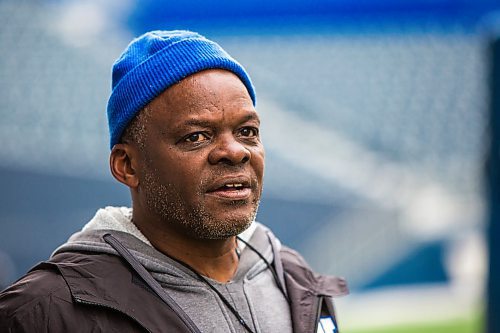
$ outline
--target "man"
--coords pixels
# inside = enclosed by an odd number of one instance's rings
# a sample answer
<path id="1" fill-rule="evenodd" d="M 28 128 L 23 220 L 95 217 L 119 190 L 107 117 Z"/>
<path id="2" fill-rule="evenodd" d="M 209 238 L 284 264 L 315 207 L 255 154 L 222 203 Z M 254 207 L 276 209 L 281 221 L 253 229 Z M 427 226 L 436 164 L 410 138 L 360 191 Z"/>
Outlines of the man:
<path id="1" fill-rule="evenodd" d="M 215 43 L 195 33 L 187 31 L 153 31 L 133 40 L 113 66 L 113 88 L 108 104 L 108 117 L 111 140 L 110 169 L 115 179 L 131 188 L 132 208 L 105 207 L 88 224 L 54 252 L 49 261 L 39 264 L 20 280 L 0 294 L 0 332 L 82 332 L 97 331 L 136 332 L 337 332 L 332 298 L 348 293 L 344 280 L 314 274 L 297 253 L 283 246 L 266 227 L 254 221 L 261 196 L 264 167 L 264 152 L 259 133 L 259 117 L 255 109 L 255 91 L 245 69 Z"/>

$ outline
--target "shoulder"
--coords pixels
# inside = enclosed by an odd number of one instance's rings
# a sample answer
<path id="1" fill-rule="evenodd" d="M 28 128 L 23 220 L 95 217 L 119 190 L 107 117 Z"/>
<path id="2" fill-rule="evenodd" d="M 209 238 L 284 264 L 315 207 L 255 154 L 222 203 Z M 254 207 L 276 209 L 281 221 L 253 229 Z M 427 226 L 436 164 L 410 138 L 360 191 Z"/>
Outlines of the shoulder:
<path id="1" fill-rule="evenodd" d="M 308 264 L 304 258 L 296 251 L 283 245 L 280 252 L 284 270 L 287 274 L 288 278 L 293 280 L 301 286 L 306 286 L 314 290 L 317 294 L 321 294 L 327 296 L 336 297 L 345 295 L 349 293 L 348 285 L 345 279 L 341 277 L 325 275 L 316 273 Z"/>
<path id="2" fill-rule="evenodd" d="M 280 249 L 280 253 L 284 264 L 292 265 L 302 267 L 310 271 L 312 270 L 306 261 L 300 253 L 293 249 L 289 247 L 282 245 Z"/>
<path id="3" fill-rule="evenodd" d="M 62 277 L 53 266 L 47 263 L 41 263 L 33 268 L 33 269 L 15 283 L 0 293 L 0 331 L 7 331 L 7 328 L 14 331 L 21 326 L 26 325 L 37 328 L 45 327 L 49 318 L 50 307 L 57 303 L 66 305 L 71 303 L 71 296 L 66 284 Z"/>
<path id="4" fill-rule="evenodd" d="M 71 282 L 68 278 L 68 274 L 72 274 L 73 281 L 89 281 L 93 272 L 113 267 L 113 256 L 102 254 L 91 254 L 76 252 L 58 254 L 50 260 L 39 264 L 34 267 L 25 275 L 8 288 L 0 292 L 0 332 L 35 332 L 58 331 L 71 331 L 78 325 L 83 324 L 85 318 L 92 314 L 88 307 L 84 307 L 74 302 L 70 286 Z"/>
<path id="5" fill-rule="evenodd" d="M 303 272 L 312 272 L 312 270 L 300 253 L 293 249 L 289 247 L 282 244 L 281 242 L 268 227 L 258 222 L 255 222 L 256 227 L 255 229 L 255 233 L 259 232 L 263 234 L 267 235 L 272 247 L 275 258 L 279 263 L 279 265 L 283 265 L 285 271 L 289 270 L 293 270 L 300 269 L 305 271 Z"/>
<path id="6" fill-rule="evenodd" d="M 282 246 L 280 250 L 280 255 L 283 267 L 283 269 L 287 274 L 287 275 L 303 285 L 311 285 L 316 279 L 317 275 L 309 265 L 300 253 L 286 246 Z"/>

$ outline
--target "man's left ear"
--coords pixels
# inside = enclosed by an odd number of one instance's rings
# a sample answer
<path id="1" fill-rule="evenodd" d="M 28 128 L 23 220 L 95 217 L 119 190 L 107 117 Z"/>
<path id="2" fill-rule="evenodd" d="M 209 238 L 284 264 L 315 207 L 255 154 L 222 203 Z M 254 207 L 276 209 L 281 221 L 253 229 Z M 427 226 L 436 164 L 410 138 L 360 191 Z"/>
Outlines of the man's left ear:
<path id="1" fill-rule="evenodd" d="M 136 171 L 136 160 L 135 156 L 136 151 L 129 144 L 123 143 L 119 143 L 114 145 L 110 154 L 110 170 L 115 179 L 131 188 L 137 188 L 139 184 L 139 180 Z"/>

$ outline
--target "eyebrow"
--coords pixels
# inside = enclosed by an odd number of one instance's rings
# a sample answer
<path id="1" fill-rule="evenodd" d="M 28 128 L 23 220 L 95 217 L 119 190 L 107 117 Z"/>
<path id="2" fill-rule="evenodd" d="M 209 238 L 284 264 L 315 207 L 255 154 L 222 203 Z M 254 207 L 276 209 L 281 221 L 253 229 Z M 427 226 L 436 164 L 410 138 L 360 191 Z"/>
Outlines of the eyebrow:
<path id="1" fill-rule="evenodd" d="M 193 126 L 206 127 L 210 127 L 211 123 L 210 121 L 201 120 L 195 119 L 189 119 L 182 123 L 181 125 L 188 126 Z"/>
<path id="2" fill-rule="evenodd" d="M 256 120 L 260 125 L 260 119 L 257 113 L 255 112 L 253 113 L 251 113 L 244 117 L 244 121 L 243 122 L 249 121 L 252 120 Z"/>

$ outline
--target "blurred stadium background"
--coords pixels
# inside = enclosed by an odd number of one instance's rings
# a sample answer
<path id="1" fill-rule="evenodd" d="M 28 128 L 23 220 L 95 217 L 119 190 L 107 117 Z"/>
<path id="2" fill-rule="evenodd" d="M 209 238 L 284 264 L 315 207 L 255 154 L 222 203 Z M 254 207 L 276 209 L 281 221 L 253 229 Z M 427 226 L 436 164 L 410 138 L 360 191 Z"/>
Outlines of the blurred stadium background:
<path id="1" fill-rule="evenodd" d="M 300 250 L 316 270 L 344 276 L 349 280 L 353 294 L 337 303 L 343 332 L 482 332 L 488 269 L 486 231 L 489 217 L 484 174 L 489 138 L 489 36 L 484 27 L 500 5 L 494 0 L 467 1 L 425 0 L 352 2 L 348 0 L 221 2 L 188 1 L 178 2 L 122 0 L 57 1 L 4 0 L 0 2 L 0 115 L 0 180 L 4 186 L 0 198 L 0 289 L 17 278 L 35 263 L 48 257 L 53 249 L 92 217 L 97 208 L 107 205 L 129 205 L 128 191 L 113 180 L 108 171 L 108 137 L 105 110 L 110 88 L 110 66 L 131 38 L 151 29 L 191 29 L 217 41 L 247 68 L 255 82 L 267 156 L 264 197 L 258 219 L 272 228 L 283 242 Z"/>

